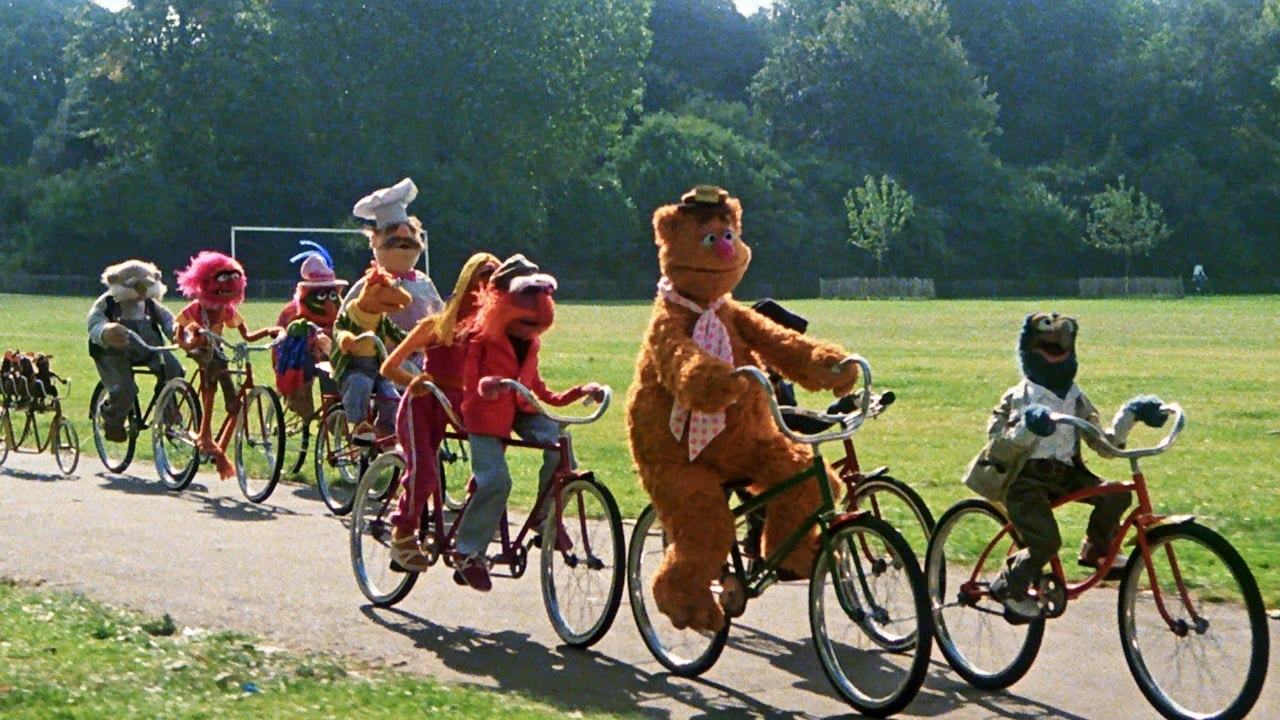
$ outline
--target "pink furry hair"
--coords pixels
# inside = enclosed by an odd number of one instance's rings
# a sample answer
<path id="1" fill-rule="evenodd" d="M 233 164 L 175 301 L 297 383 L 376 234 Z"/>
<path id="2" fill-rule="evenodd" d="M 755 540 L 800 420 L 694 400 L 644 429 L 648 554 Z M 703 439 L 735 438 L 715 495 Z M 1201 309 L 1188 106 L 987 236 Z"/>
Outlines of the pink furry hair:
<path id="1" fill-rule="evenodd" d="M 177 283 L 184 297 L 212 305 L 225 305 L 234 307 L 243 301 L 247 282 L 243 268 L 237 260 L 222 253 L 211 251 L 202 251 L 192 258 L 188 266 L 177 272 Z M 237 271 L 241 274 L 235 289 L 239 291 L 236 298 L 228 303 L 213 295 L 210 284 L 216 274 L 227 271 Z"/>

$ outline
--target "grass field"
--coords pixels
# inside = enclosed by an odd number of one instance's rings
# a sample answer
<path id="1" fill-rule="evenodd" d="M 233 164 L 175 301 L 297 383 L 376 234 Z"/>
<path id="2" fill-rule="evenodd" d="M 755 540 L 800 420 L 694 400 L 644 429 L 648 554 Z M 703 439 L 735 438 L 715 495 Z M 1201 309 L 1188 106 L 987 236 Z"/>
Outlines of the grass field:
<path id="1" fill-rule="evenodd" d="M 175 627 L 172 621 L 109 608 L 77 596 L 17 588 L 0 580 L 0 716 L 15 719 L 102 719 L 132 717 L 199 718 L 347 718 L 363 714 L 373 717 L 541 718 L 562 716 L 573 711 L 511 694 L 443 684 L 332 657 L 288 652 L 240 634 Z M 604 718 L 615 715 L 578 711 L 573 717 Z"/>
<path id="2" fill-rule="evenodd" d="M 988 413 L 1003 391 L 1020 378 L 1013 349 L 1023 316 L 1041 308 L 1070 314 L 1081 320 L 1079 382 L 1107 419 L 1126 398 L 1148 391 L 1185 406 L 1189 427 L 1171 453 L 1144 462 L 1157 510 L 1194 513 L 1235 543 L 1255 571 L 1269 606 L 1280 606 L 1280 483 L 1274 473 L 1280 438 L 1267 432 L 1280 426 L 1280 296 L 1236 298 L 1189 298 L 1178 301 L 1095 301 L 1091 300 L 876 302 L 798 301 L 787 305 L 811 319 L 811 332 L 867 356 L 874 368 L 878 386 L 896 391 L 900 402 L 858 435 L 863 466 L 890 464 L 896 476 L 916 486 L 936 514 L 968 493 L 958 480 L 962 469 L 982 445 Z M 646 502 L 631 469 L 623 427 L 622 404 L 650 308 L 645 304 L 564 304 L 543 346 L 542 371 L 550 386 L 557 388 L 593 379 L 613 386 L 616 405 L 601 423 L 577 430 L 574 443 L 583 466 L 595 470 L 618 497 L 625 515 L 634 517 Z M 0 295 L 0 346 L 53 352 L 57 369 L 76 378 L 70 408 L 83 421 L 95 375 L 86 351 L 83 321 L 89 299 Z M 515 460 L 518 482 L 514 502 L 528 504 L 533 492 L 533 458 L 526 452 Z M 255 302 L 243 310 L 252 325 L 272 322 L 280 304 Z M 1126 479 L 1127 463 L 1092 458 L 1094 471 L 1112 479 Z M 1071 510 L 1064 519 L 1064 539 L 1072 551 L 1085 515 Z M 85 450 L 82 474 L 98 469 L 87 422 L 79 423 Z M 149 463 L 136 461 L 132 473 L 146 477 L 153 472 Z M 1150 431 L 1135 437 L 1135 444 L 1158 437 Z M 824 408 L 828 398 L 810 398 Z"/>

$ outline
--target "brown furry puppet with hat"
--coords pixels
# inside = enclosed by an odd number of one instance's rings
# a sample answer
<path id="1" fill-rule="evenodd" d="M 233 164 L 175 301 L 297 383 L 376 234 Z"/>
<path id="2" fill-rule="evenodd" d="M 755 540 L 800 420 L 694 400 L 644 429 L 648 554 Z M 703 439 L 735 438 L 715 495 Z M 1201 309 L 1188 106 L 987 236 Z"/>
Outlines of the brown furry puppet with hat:
<path id="1" fill-rule="evenodd" d="M 699 186 L 684 195 L 680 203 L 659 208 L 652 217 L 662 277 L 628 399 L 627 420 L 632 457 L 670 541 L 654 582 L 655 603 L 676 627 L 715 630 L 723 626 L 724 614 L 711 591 L 734 539 L 734 525 L 722 485 L 734 479 L 751 478 L 753 491 L 762 491 L 808 468 L 812 460 L 811 449 L 788 440 L 775 426 L 763 388 L 733 373 L 735 366 L 754 365 L 758 359 L 809 390 L 830 389 L 844 396 L 857 382 L 856 366 L 832 372 L 848 353 L 838 346 L 812 341 L 733 300 L 731 294 L 746 272 L 752 254 L 741 238 L 741 203 L 719 187 Z M 807 482 L 786 493 L 769 505 L 764 541 L 766 553 L 772 550 L 820 504 L 820 488 Z M 816 550 L 815 533 L 785 560 L 782 568 L 801 578 L 810 574 Z"/>

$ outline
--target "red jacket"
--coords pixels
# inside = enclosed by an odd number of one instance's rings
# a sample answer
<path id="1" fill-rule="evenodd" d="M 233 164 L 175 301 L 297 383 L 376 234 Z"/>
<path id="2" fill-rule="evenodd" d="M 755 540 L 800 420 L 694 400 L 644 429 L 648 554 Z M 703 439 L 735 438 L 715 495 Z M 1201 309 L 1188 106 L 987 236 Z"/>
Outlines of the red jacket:
<path id="1" fill-rule="evenodd" d="M 464 390 L 462 406 L 463 420 L 469 433 L 509 438 L 517 412 L 533 412 L 513 391 L 504 390 L 494 401 L 482 397 L 478 389 L 481 378 L 488 376 L 515 379 L 527 387 L 544 403 L 558 407 L 567 405 L 587 394 L 580 388 L 576 387 L 561 393 L 553 393 L 546 386 L 538 372 L 538 351 L 541 343 L 537 338 L 533 339 L 522 364 L 518 364 L 514 347 L 506 335 L 496 339 L 485 336 L 474 336 L 468 344 L 464 373 Z"/>

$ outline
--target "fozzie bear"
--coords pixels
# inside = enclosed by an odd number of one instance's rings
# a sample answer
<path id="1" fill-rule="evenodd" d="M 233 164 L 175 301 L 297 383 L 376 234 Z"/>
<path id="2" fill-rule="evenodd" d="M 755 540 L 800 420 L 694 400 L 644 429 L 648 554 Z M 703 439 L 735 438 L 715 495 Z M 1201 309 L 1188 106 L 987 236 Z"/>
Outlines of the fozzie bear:
<path id="1" fill-rule="evenodd" d="M 734 540 L 734 524 L 722 486 L 728 481 L 750 477 L 753 492 L 761 492 L 811 466 L 812 449 L 789 440 L 776 428 L 763 387 L 733 373 L 735 366 L 767 364 L 809 390 L 830 389 L 840 396 L 851 391 L 858 378 L 856 366 L 838 367 L 847 353 L 838 346 L 817 342 L 785 328 L 733 300 L 730 294 L 745 274 L 752 253 L 741 237 L 741 203 L 719 187 L 697 186 L 682 197 L 680 203 L 661 207 L 652 216 L 662 278 L 628 398 L 627 419 L 630 446 L 641 480 L 669 537 L 666 554 L 653 583 L 656 605 L 676 627 L 717 631 L 726 617 L 711 591 Z M 770 552 L 820 504 L 820 488 L 805 482 L 769 504 L 764 538 L 765 552 Z M 816 531 L 787 557 L 782 569 L 798 577 L 809 576 L 816 550 Z"/>

